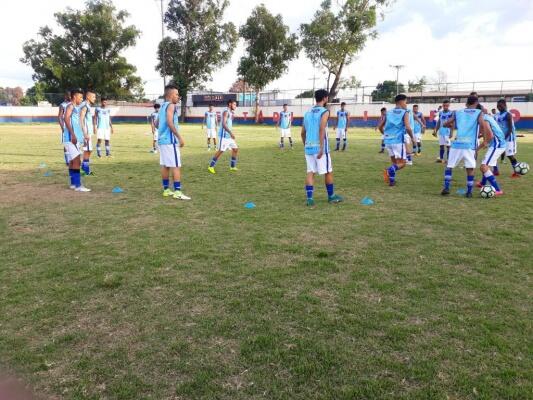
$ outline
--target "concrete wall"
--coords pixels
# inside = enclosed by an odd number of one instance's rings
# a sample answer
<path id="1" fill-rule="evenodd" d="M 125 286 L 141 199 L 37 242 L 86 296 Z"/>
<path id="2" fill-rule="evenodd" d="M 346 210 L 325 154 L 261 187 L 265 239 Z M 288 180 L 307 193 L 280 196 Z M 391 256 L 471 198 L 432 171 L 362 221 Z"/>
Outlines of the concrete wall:
<path id="1" fill-rule="evenodd" d="M 0 107 L 0 123 L 32 123 L 57 122 L 58 107 Z M 393 108 L 390 104 L 353 104 L 346 107 L 352 116 L 351 127 L 372 127 L 376 125 L 382 107 Z M 154 108 L 142 106 L 125 106 L 121 107 L 111 107 L 111 113 L 114 123 L 147 123 L 147 118 Z M 508 103 L 509 108 L 515 116 L 516 125 L 518 129 L 533 129 L 533 102 L 526 103 Z M 245 107 L 236 109 L 235 124 L 255 124 L 254 107 Z M 276 123 L 281 107 L 261 107 L 260 123 L 271 125 Z M 197 123 L 202 122 L 206 107 L 187 107 L 188 117 L 186 122 Z M 294 115 L 294 126 L 300 126 L 305 112 L 309 109 L 309 106 L 292 106 L 288 108 Z M 427 120 L 428 126 L 432 126 L 432 117 L 437 105 L 433 104 L 419 104 L 420 108 Z M 341 107 L 336 105 L 331 107 L 331 115 L 335 116 L 337 110 Z M 484 103 L 489 109 L 497 107 L 495 103 Z M 453 103 L 451 109 L 461 109 L 462 105 Z M 335 118 L 332 118 L 331 124 L 335 124 Z M 218 112 L 222 112 L 222 108 L 217 108 Z"/>

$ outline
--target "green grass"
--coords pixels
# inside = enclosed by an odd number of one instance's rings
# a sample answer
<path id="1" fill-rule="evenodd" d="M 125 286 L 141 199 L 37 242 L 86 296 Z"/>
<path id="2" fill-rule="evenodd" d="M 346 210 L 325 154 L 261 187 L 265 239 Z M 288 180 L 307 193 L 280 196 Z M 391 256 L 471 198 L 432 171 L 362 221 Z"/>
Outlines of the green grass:
<path id="1" fill-rule="evenodd" d="M 113 140 L 114 159 L 93 160 L 97 177 L 85 180 L 93 192 L 79 195 L 68 190 L 57 128 L 51 125 L 2 125 L 0 133 L 0 364 L 28 381 L 38 393 L 65 399 L 520 399 L 533 398 L 531 271 L 533 255 L 531 244 L 533 221 L 531 176 L 511 181 L 508 163 L 500 180 L 506 196 L 489 200 L 439 196 L 444 167 L 434 163 L 437 143 L 426 135 L 425 154 L 398 175 L 398 187 L 385 187 L 380 172 L 388 162 L 378 151 L 378 136 L 371 130 L 352 131 L 349 152 L 333 155 L 336 189 L 347 201 L 337 206 L 328 205 L 322 182 L 316 184 L 317 209 L 306 209 L 304 187 L 305 165 L 300 142 L 294 151 L 279 152 L 274 128 L 237 127 L 237 137 L 241 150 L 238 174 L 230 173 L 226 154 L 213 177 L 206 172 L 208 157 L 199 125 L 183 127 L 187 145 L 183 150 L 183 188 L 194 199 L 187 203 L 161 198 L 158 157 L 149 153 L 148 126 L 118 125 Z M 520 141 L 520 160 L 533 162 L 533 136 Z M 464 170 L 455 170 L 452 193 L 465 185 Z M 54 175 L 45 178 L 39 163 L 45 162 Z M 377 203 L 369 207 L 358 204 L 367 195 Z M 126 190 L 123 195 L 110 193 L 117 184 Z M 252 200 L 258 207 L 249 211 L 242 206 Z"/>

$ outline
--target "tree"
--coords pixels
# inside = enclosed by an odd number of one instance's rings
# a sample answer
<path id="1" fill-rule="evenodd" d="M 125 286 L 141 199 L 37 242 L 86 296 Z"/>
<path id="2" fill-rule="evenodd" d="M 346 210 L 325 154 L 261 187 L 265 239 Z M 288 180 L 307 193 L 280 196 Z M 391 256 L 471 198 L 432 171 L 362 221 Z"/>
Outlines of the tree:
<path id="1" fill-rule="evenodd" d="M 21 105 L 37 105 L 38 102 L 46 100 L 45 89 L 45 85 L 37 81 L 34 86 L 28 89 L 25 94 L 21 101 Z"/>
<path id="2" fill-rule="evenodd" d="M 5 102 L 11 104 L 15 106 L 21 105 L 21 102 L 24 96 L 24 93 L 21 87 L 17 87 L 13 88 L 9 87 L 0 87 L 0 101 Z"/>
<path id="3" fill-rule="evenodd" d="M 396 96 L 397 90 L 396 85 L 396 81 L 392 80 L 386 80 L 377 85 L 375 90 L 371 94 L 373 101 L 382 101 L 393 102 L 394 97 Z M 405 88 L 402 83 L 398 83 L 398 88 L 400 93 L 404 92 Z"/>
<path id="4" fill-rule="evenodd" d="M 408 92 L 421 92 L 424 90 L 425 84 L 426 86 L 428 82 L 427 77 L 423 76 L 417 80 L 413 81 L 408 80 Z"/>
<path id="5" fill-rule="evenodd" d="M 252 89 L 248 82 L 246 82 L 241 78 L 238 79 L 238 80 L 233 83 L 229 90 L 230 93 L 239 93 L 248 92 L 252 90 Z"/>
<path id="6" fill-rule="evenodd" d="M 361 87 L 361 81 L 357 80 L 355 76 L 351 76 L 350 78 L 341 78 L 338 85 L 339 89 L 356 89 Z"/>
<path id="7" fill-rule="evenodd" d="M 445 89 L 447 81 L 447 76 L 446 72 L 440 70 L 436 72 L 436 76 L 432 78 L 432 82 L 431 83 L 435 85 L 437 91 L 442 91 Z"/>
<path id="8" fill-rule="evenodd" d="M 158 50 L 158 62 L 157 68 L 163 76 L 170 75 L 174 84 L 178 87 L 182 100 L 181 115 L 183 120 L 186 115 L 186 105 L 188 93 L 210 79 L 213 71 L 229 62 L 238 38 L 235 26 L 232 22 L 223 23 L 223 15 L 229 4 L 228 0 L 171 0 L 165 16 L 165 22 L 168 29 L 173 33 L 173 37 L 166 37 L 160 42 Z"/>
<path id="9" fill-rule="evenodd" d="M 240 59 L 238 70 L 239 75 L 254 88 L 256 95 L 256 118 L 258 118 L 258 106 L 259 92 L 265 88 L 272 81 L 281 77 L 288 68 L 288 63 L 297 56 L 300 48 L 295 34 L 289 34 L 289 27 L 283 24 L 283 19 L 281 15 L 272 15 L 262 3 L 254 9 L 244 25 L 240 29 L 239 33 L 246 43 L 245 55 Z"/>
<path id="10" fill-rule="evenodd" d="M 23 48 L 24 56 L 21 61 L 31 66 L 34 71 L 33 77 L 34 81 L 44 84 L 46 92 L 61 93 L 74 87 L 91 88 L 107 95 L 125 99 L 142 97 L 143 88 L 141 79 L 135 75 L 136 69 L 120 54 L 126 49 L 134 45 L 141 32 L 133 26 L 123 26 L 129 14 L 123 10 L 117 11 L 111 0 L 87 0 L 85 9 L 81 11 L 67 8 L 65 12 L 59 12 L 55 14 L 56 23 L 65 30 L 63 34 L 54 34 L 48 26 L 41 27 L 38 34 L 39 38 L 30 40 L 24 43 Z"/>
<path id="11" fill-rule="evenodd" d="M 338 0 L 337 14 L 333 10 L 331 0 L 324 0 L 310 23 L 301 25 L 300 30 L 303 38 L 302 43 L 308 58 L 316 65 L 322 66 L 328 73 L 328 87 L 331 99 L 336 97 L 339 85 L 344 68 L 353 62 L 356 56 L 363 48 L 367 40 L 378 36 L 374 28 L 381 9 L 388 5 L 393 0 Z M 331 86 L 329 85 L 331 76 L 335 76 Z"/>
<path id="12" fill-rule="evenodd" d="M 308 90 L 304 91 L 295 97 L 296 99 L 313 98 L 314 96 L 314 92 L 311 88 L 311 90 Z"/>

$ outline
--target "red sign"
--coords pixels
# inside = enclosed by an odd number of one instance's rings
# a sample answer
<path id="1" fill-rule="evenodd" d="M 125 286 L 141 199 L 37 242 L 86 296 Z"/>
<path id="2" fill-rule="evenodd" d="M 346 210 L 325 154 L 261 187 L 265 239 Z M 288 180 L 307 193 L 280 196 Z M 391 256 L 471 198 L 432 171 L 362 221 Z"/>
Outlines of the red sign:
<path id="1" fill-rule="evenodd" d="M 511 109 L 510 112 L 513 116 L 513 118 L 514 122 L 518 122 L 520 120 L 521 116 L 520 111 L 516 109 Z"/>

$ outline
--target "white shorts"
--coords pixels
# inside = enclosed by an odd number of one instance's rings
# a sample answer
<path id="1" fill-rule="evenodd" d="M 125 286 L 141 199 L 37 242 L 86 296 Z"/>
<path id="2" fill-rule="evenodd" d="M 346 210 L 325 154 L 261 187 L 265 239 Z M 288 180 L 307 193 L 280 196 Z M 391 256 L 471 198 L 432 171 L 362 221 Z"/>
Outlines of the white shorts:
<path id="1" fill-rule="evenodd" d="M 447 168 L 455 168 L 463 159 L 465 168 L 476 168 L 476 163 L 475 150 L 467 149 L 458 149 L 451 147 L 448 160 Z"/>
<path id="2" fill-rule="evenodd" d="M 415 139 L 417 142 L 421 142 L 422 140 L 422 133 L 415 133 L 414 135 Z"/>
<path id="3" fill-rule="evenodd" d="M 216 129 L 217 128 L 207 128 L 206 132 L 207 138 L 214 139 L 215 139 L 217 134 Z"/>
<path id="4" fill-rule="evenodd" d="M 505 152 L 506 156 L 513 156 L 517 154 L 517 143 L 516 139 L 512 141 L 508 141 L 507 144 Z"/>
<path id="5" fill-rule="evenodd" d="M 65 142 L 64 145 L 65 153 L 67 158 L 67 162 L 70 162 L 81 155 L 79 144 L 74 144 L 71 142 Z"/>
<path id="6" fill-rule="evenodd" d="M 111 133 L 111 129 L 109 128 L 98 128 L 97 131 L 97 139 L 102 140 L 110 140 Z"/>
<path id="7" fill-rule="evenodd" d="M 390 144 L 386 145 L 386 148 L 388 152 L 390 157 L 393 157 L 397 159 L 406 159 L 406 148 L 404 143 L 400 143 L 398 144 Z"/>
<path id="8" fill-rule="evenodd" d="M 153 141 L 157 141 L 159 136 L 158 135 L 158 131 L 159 130 L 155 129 L 152 135 L 153 137 Z"/>
<path id="9" fill-rule="evenodd" d="M 229 149 L 238 149 L 238 146 L 235 140 L 231 138 L 223 138 L 219 140 L 219 150 L 223 152 L 227 151 Z"/>
<path id="10" fill-rule="evenodd" d="M 484 165 L 486 165 L 492 167 L 496 166 L 499 159 L 502 154 L 506 151 L 505 147 L 498 148 L 496 147 L 491 146 L 488 148 L 482 163 Z"/>
<path id="11" fill-rule="evenodd" d="M 87 143 L 84 139 L 82 150 L 83 148 L 83 151 L 87 151 L 91 152 L 93 151 L 92 136 L 89 136 L 89 139 Z"/>
<path id="12" fill-rule="evenodd" d="M 407 134 L 405 134 L 404 137 L 404 143 L 407 145 L 413 144 L 412 143 L 411 137 Z"/>
<path id="13" fill-rule="evenodd" d="M 449 146 L 451 145 L 451 141 L 449 136 L 438 135 L 439 143 L 439 145 L 445 146 Z"/>
<path id="14" fill-rule="evenodd" d="M 331 173 L 333 170 L 332 168 L 331 157 L 329 153 L 324 153 L 320 159 L 317 158 L 318 154 L 310 155 L 307 154 L 305 155 L 307 167 L 307 173 L 316 173 L 320 175 L 323 175 L 327 173 Z"/>
<path id="15" fill-rule="evenodd" d="M 159 146 L 160 158 L 160 165 L 166 167 L 173 168 L 177 167 L 181 167 L 181 162 L 180 149 L 178 144 L 163 144 Z"/>
<path id="16" fill-rule="evenodd" d="M 280 134 L 281 138 L 291 138 L 291 129 L 289 128 L 280 128 Z"/>
<path id="17" fill-rule="evenodd" d="M 336 138 L 339 139 L 346 139 L 346 128 L 337 128 Z"/>

